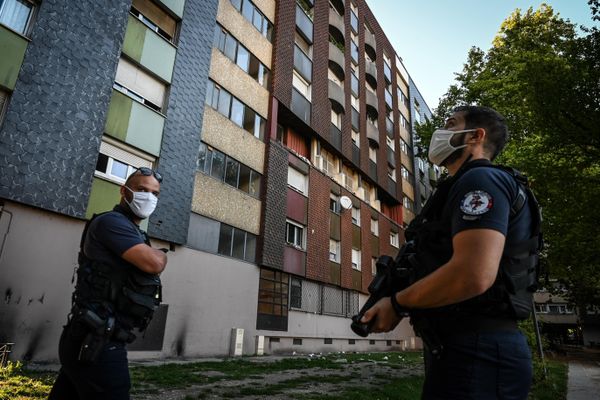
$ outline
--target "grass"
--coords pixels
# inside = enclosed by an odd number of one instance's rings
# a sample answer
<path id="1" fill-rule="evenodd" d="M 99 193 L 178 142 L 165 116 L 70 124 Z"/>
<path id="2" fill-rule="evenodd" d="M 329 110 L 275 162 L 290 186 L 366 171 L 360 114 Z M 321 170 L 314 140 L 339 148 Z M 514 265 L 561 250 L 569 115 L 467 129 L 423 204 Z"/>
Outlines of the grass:
<path id="1" fill-rule="evenodd" d="M 421 353 L 373 353 L 337 354 L 289 357 L 273 362 L 245 358 L 183 364 L 168 364 L 150 367 L 131 367 L 134 396 L 154 394 L 158 397 L 162 391 L 190 389 L 184 399 L 229 398 L 234 399 L 249 395 L 266 397 L 277 394 L 285 394 L 289 399 L 306 400 L 326 399 L 331 400 L 381 400 L 399 398 L 410 400 L 419 398 L 424 377 L 417 375 L 410 375 L 394 379 L 382 371 L 374 375 L 377 386 L 362 386 L 359 375 L 351 367 L 370 363 L 393 370 L 407 369 L 422 364 Z M 6 367 L 0 369 L 0 400 L 7 399 L 30 400 L 46 398 L 55 379 L 56 373 L 27 371 L 20 363 L 11 363 Z M 545 379 L 537 373 L 529 400 L 565 400 L 567 391 L 567 363 L 549 360 L 547 364 L 549 376 Z M 219 384 L 220 381 L 244 380 L 253 378 L 259 384 L 232 387 Z M 270 384 L 263 382 L 266 376 L 284 371 L 295 372 L 292 377 L 283 375 L 282 379 Z M 336 389 L 324 394 L 315 391 L 315 383 L 336 385 Z M 192 385 L 207 385 L 195 394 Z M 323 370 L 330 371 L 323 375 Z"/>

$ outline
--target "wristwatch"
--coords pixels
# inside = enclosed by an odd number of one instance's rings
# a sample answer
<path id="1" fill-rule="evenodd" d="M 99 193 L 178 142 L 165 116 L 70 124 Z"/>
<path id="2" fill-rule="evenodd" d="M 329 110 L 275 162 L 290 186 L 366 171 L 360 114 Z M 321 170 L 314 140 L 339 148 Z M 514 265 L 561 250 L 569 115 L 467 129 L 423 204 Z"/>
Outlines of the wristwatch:
<path id="1" fill-rule="evenodd" d="M 396 297 L 396 293 L 393 293 L 390 297 L 391 304 L 393 309 L 397 316 L 401 318 L 406 317 L 409 315 L 409 309 L 403 306 L 398 303 Z"/>

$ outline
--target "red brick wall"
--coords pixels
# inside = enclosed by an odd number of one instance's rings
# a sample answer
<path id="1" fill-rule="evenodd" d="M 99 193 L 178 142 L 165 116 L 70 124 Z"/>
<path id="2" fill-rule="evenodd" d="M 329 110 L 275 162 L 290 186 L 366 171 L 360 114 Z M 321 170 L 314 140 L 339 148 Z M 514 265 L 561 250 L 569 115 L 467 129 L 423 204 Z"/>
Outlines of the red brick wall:
<path id="1" fill-rule="evenodd" d="M 372 258 L 370 242 L 371 238 L 371 232 L 370 228 L 371 220 L 371 208 L 367 205 L 361 202 L 361 258 L 362 286 L 362 291 L 366 293 L 369 285 L 372 279 L 371 264 L 371 258 Z"/>
<path id="2" fill-rule="evenodd" d="M 294 56 L 295 15 L 295 0 L 279 0 L 276 2 L 275 33 L 273 42 L 272 77 L 272 94 L 284 105 L 289 109 L 290 107 L 292 88 L 292 76 Z M 279 27 L 286 27 L 284 29 Z"/>
<path id="3" fill-rule="evenodd" d="M 344 210 L 343 208 L 340 216 L 341 224 L 341 279 L 342 287 L 347 288 L 352 288 L 352 276 L 353 272 L 352 265 L 352 241 L 353 233 L 352 210 Z M 341 195 L 347 195 L 346 190 Z"/>
<path id="4" fill-rule="evenodd" d="M 328 283 L 330 279 L 329 268 L 329 204 L 331 180 L 316 169 L 311 168 L 309 175 L 308 223 L 307 228 L 307 252 L 306 275 L 307 278 Z"/>

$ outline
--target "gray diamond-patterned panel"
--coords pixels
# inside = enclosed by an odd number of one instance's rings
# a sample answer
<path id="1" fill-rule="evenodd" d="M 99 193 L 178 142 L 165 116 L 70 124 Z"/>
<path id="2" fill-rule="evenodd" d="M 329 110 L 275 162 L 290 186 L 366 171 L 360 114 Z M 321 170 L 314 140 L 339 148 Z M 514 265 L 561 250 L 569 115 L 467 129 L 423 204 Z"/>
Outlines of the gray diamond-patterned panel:
<path id="1" fill-rule="evenodd" d="M 90 192 L 100 142 L 109 105 L 113 82 L 126 27 L 131 0 L 78 1 L 62 0 L 44 0 L 40 5 L 32 28 L 31 37 L 14 91 L 11 96 L 4 123 L 0 131 L 0 196 L 8 199 L 76 217 L 84 217 Z"/>
<path id="2" fill-rule="evenodd" d="M 185 5 L 169 98 L 158 169 L 163 176 L 160 199 L 157 209 L 150 219 L 149 234 L 154 237 L 177 243 L 186 243 L 189 222 L 196 164 L 200 142 L 204 108 L 204 101 L 210 64 L 210 59 L 218 4 L 218 0 L 188 1 Z"/>

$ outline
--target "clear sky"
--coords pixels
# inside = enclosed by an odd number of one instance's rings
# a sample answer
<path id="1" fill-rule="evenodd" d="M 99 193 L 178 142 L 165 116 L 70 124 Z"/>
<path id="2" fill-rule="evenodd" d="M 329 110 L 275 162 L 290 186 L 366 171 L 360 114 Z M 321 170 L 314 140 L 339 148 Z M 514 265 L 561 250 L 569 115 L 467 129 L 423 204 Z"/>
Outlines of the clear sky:
<path id="1" fill-rule="evenodd" d="M 447 89 L 454 81 L 454 72 L 461 72 L 469 50 L 473 45 L 485 50 L 491 48 L 491 43 L 499 29 L 502 22 L 517 8 L 525 10 L 532 6 L 536 10 L 544 1 L 518 0 L 367 0 L 368 5 L 395 49 L 431 110 L 435 108 Z M 548 0 L 544 2 L 551 6 L 561 17 L 579 25 L 592 26 L 591 11 L 586 0 Z"/>

